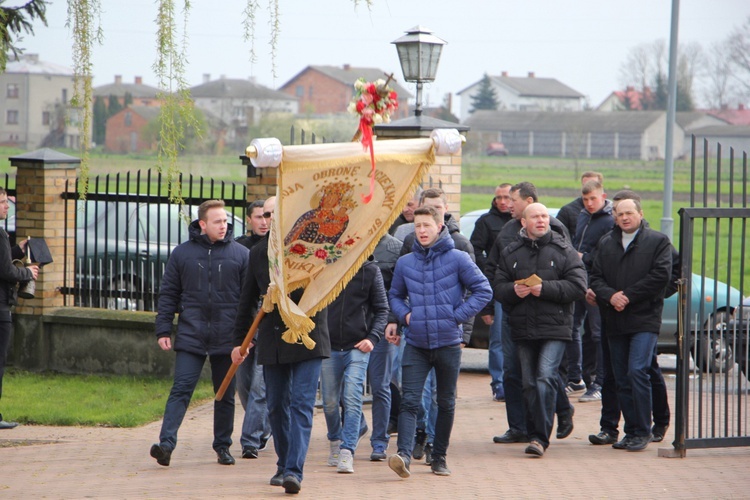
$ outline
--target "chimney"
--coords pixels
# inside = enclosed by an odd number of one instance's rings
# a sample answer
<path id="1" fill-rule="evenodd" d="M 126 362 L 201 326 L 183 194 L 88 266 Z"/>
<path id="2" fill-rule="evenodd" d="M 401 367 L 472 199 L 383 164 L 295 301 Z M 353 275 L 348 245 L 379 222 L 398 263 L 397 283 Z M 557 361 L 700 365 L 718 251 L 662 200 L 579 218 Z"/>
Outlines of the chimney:
<path id="1" fill-rule="evenodd" d="M 204 73 L 203 76 L 203 83 L 205 84 L 210 82 L 211 76 L 209 73 Z"/>
<path id="2" fill-rule="evenodd" d="M 256 76 L 249 76 L 248 78 L 249 82 L 253 84 L 257 84 L 257 80 Z"/>
<path id="3" fill-rule="evenodd" d="M 738 110 L 740 111 L 744 111 L 745 109 L 745 105 L 743 104 L 738 104 Z"/>
<path id="4" fill-rule="evenodd" d="M 135 84 L 138 85 L 142 85 L 142 77 L 140 76 L 135 76 Z"/>
<path id="5" fill-rule="evenodd" d="M 346 71 L 350 71 L 351 69 L 351 68 L 350 64 L 345 64 L 344 63 L 343 68 Z"/>
<path id="6" fill-rule="evenodd" d="M 626 88 L 626 92 L 632 92 L 634 91 L 634 87 L 632 86 L 627 86 Z"/>
<path id="7" fill-rule="evenodd" d="M 504 77 L 508 77 L 508 72 L 506 71 L 502 71 L 501 76 Z"/>
<path id="8" fill-rule="evenodd" d="M 39 60 L 39 58 L 38 54 L 23 54 L 22 59 L 32 64 L 37 64 Z"/>
<path id="9" fill-rule="evenodd" d="M 122 83 L 122 75 L 115 75 L 115 84 L 117 85 L 121 85 Z"/>
<path id="10" fill-rule="evenodd" d="M 222 74 L 221 76 L 220 74 L 220 80 L 224 80 L 226 79 L 226 75 Z"/>
<path id="11" fill-rule="evenodd" d="M 528 71 L 528 78 L 535 78 L 535 73 L 530 71 L 529 73 Z"/>

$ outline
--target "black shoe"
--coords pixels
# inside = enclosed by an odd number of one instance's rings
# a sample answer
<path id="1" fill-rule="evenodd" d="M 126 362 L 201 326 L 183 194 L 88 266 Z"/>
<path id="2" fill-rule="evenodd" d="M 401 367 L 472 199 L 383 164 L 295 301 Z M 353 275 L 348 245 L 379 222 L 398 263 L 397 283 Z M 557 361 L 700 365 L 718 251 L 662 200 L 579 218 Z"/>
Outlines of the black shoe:
<path id="1" fill-rule="evenodd" d="M 592 434 L 588 438 L 591 444 L 598 445 L 602 445 L 613 444 L 617 442 L 617 436 L 608 433 L 604 431 L 602 431 L 596 435 Z"/>
<path id="2" fill-rule="evenodd" d="M 652 435 L 650 434 L 646 436 L 638 436 L 631 438 L 631 439 L 627 446 L 627 451 L 640 451 L 645 450 L 648 445 L 652 439 Z"/>
<path id="3" fill-rule="evenodd" d="M 447 476 L 451 475 L 451 471 L 447 467 L 446 460 L 444 456 L 432 456 L 431 469 L 434 474 L 442 476 Z"/>
<path id="4" fill-rule="evenodd" d="M 275 475 L 271 478 L 269 484 L 272 486 L 282 486 L 284 477 L 283 475 L 284 473 L 283 469 L 277 469 L 277 471 Z"/>
<path id="5" fill-rule="evenodd" d="M 424 452 L 425 464 L 427 465 L 431 465 L 433 458 L 433 453 L 432 455 L 433 447 L 432 443 L 428 443 L 425 445 Z"/>
<path id="6" fill-rule="evenodd" d="M 558 415 L 558 422 L 556 434 L 556 439 L 563 439 L 569 436 L 572 432 L 574 427 L 573 423 L 574 407 L 571 406 L 570 410 L 566 414 L 562 415 Z"/>
<path id="7" fill-rule="evenodd" d="M 517 443 L 529 443 L 529 437 L 525 434 L 520 433 L 511 429 L 507 431 L 502 435 L 493 437 L 493 442 L 502 444 Z"/>
<path id="8" fill-rule="evenodd" d="M 155 458 L 158 464 L 164 466 L 169 466 L 170 464 L 172 450 L 167 450 L 159 444 L 153 444 L 150 450 L 150 456 Z"/>
<path id="9" fill-rule="evenodd" d="M 419 429 L 419 427 L 416 431 L 416 435 L 414 448 L 412 453 L 412 457 L 417 460 L 421 459 L 424 455 L 424 451 L 425 443 L 427 435 L 424 429 Z"/>
<path id="10" fill-rule="evenodd" d="M 653 439 L 652 437 L 652 442 L 662 442 L 667 432 L 669 425 L 654 425 L 652 431 Z"/>
<path id="11" fill-rule="evenodd" d="M 283 478 L 282 486 L 285 488 L 285 493 L 290 494 L 298 494 L 301 488 L 301 484 L 299 480 L 295 476 L 291 475 L 288 475 Z"/>
<path id="12" fill-rule="evenodd" d="M 232 457 L 227 448 L 220 448 L 217 452 L 217 462 L 222 465 L 234 465 L 236 460 Z"/>
<path id="13" fill-rule="evenodd" d="M 395 472 L 402 478 L 406 478 L 410 477 L 410 472 L 409 468 L 410 464 L 410 458 L 407 456 L 399 454 L 390 456 L 388 462 L 390 468 Z"/>
<path id="14" fill-rule="evenodd" d="M 370 461 L 382 461 L 386 459 L 387 457 L 385 451 L 375 450 L 373 450 L 370 457 Z"/>
<path id="15" fill-rule="evenodd" d="M 269 435 L 262 436 L 260 439 L 260 445 L 258 449 L 258 451 L 262 451 L 266 449 L 268 442 L 271 438 L 271 434 L 267 434 Z"/>
<path id="16" fill-rule="evenodd" d="M 259 450 L 256 448 L 252 446 L 245 446 L 247 447 L 243 447 L 242 454 L 242 458 L 245 459 L 257 459 Z"/>
<path id="17" fill-rule="evenodd" d="M 623 439 L 619 441 L 612 444 L 612 448 L 622 450 L 627 449 L 630 443 L 633 438 L 629 436 L 626 435 Z"/>

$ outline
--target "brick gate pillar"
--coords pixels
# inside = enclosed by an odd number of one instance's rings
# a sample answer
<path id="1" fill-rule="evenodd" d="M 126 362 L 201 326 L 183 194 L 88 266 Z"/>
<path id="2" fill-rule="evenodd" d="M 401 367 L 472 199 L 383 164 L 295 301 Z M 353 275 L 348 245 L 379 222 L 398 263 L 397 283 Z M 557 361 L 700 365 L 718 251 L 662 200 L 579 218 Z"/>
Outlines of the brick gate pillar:
<path id="1" fill-rule="evenodd" d="M 34 299 L 20 299 L 15 311 L 21 314 L 40 315 L 50 308 L 63 306 L 63 297 L 59 290 L 63 283 L 63 260 L 67 252 L 69 269 L 73 269 L 74 253 L 74 234 L 65 235 L 65 227 L 75 228 L 76 205 L 66 211 L 66 202 L 61 195 L 66 190 L 66 180 L 74 188 L 80 159 L 46 148 L 9 158 L 12 167 L 17 167 L 16 182 L 16 241 L 27 237 L 44 239 L 49 247 L 54 262 L 46 265 L 41 269 L 38 277 Z"/>

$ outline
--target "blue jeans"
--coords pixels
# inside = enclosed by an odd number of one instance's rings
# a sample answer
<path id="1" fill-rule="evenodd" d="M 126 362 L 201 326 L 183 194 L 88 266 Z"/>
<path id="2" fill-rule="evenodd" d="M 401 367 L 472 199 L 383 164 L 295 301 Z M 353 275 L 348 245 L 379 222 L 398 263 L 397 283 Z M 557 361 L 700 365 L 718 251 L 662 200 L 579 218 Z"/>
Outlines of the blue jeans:
<path id="1" fill-rule="evenodd" d="M 422 400 L 417 418 L 417 428 L 425 431 L 426 435 L 426 443 L 433 443 L 434 437 L 437 414 L 437 388 L 434 368 L 428 374 L 422 393 Z"/>
<path id="2" fill-rule="evenodd" d="M 183 351 L 176 351 L 174 381 L 166 404 L 164 416 L 160 434 L 160 443 L 164 449 L 172 450 L 176 447 L 178 430 L 183 420 L 193 393 L 198 382 L 207 356 L 194 354 Z M 221 448 L 229 448 L 232 443 L 232 436 L 234 421 L 234 403 L 235 383 L 233 378 L 222 400 L 214 402 L 213 449 L 217 451 Z M 211 372 L 214 394 L 218 391 L 232 363 L 231 355 L 210 355 Z"/>
<path id="3" fill-rule="evenodd" d="M 369 358 L 369 353 L 363 353 L 358 348 L 342 351 L 331 350 L 331 357 L 322 361 L 321 376 L 321 391 L 329 441 L 342 441 L 341 447 L 354 453 L 357 445 L 362 414 L 362 404 L 364 384 L 366 377 Z M 341 402 L 344 413 L 343 424 L 339 405 Z"/>
<path id="4" fill-rule="evenodd" d="M 582 378 L 582 341 L 580 331 L 586 315 L 585 300 L 575 301 L 574 310 L 572 332 L 572 340 L 566 344 L 565 355 L 567 363 L 567 382 L 579 382 Z"/>
<path id="5" fill-rule="evenodd" d="M 617 396 L 616 385 L 610 359 L 610 351 L 605 337 L 601 343 L 606 347 L 602 350 L 605 375 L 602 390 L 602 406 L 600 422 L 601 430 L 613 436 L 619 436 L 618 427 L 621 414 Z M 651 359 L 651 365 L 649 371 L 649 378 L 652 390 L 652 401 L 653 421 L 655 425 L 669 426 L 671 415 L 668 400 L 666 384 L 658 364 L 656 345 Z"/>
<path id="6" fill-rule="evenodd" d="M 521 367 L 518 359 L 516 343 L 512 339 L 511 330 L 507 319 L 507 315 L 503 315 L 502 320 L 502 334 L 501 338 L 504 362 L 503 383 L 506 398 L 505 405 L 508 424 L 511 431 L 522 434 L 526 434 L 527 427 L 525 406 L 523 401 Z"/>
<path id="7" fill-rule="evenodd" d="M 611 336 L 608 337 L 612 365 L 617 391 L 618 401 L 625 420 L 624 429 L 626 436 L 647 437 L 651 432 L 652 390 L 649 375 L 653 354 L 657 340 L 657 334 L 650 332 L 641 332 L 636 334 Z"/>
<path id="8" fill-rule="evenodd" d="M 503 382 L 503 373 L 504 363 L 502 341 L 502 321 L 503 317 L 502 306 L 500 302 L 494 300 L 494 321 L 490 327 L 489 338 L 489 353 L 488 366 L 491 377 L 491 385 L 493 393 L 498 386 L 502 386 Z"/>
<path id="9" fill-rule="evenodd" d="M 260 448 L 262 439 L 267 439 L 271 433 L 266 400 L 266 390 L 263 375 L 263 368 L 257 362 L 256 349 L 254 348 L 249 351 L 247 358 L 238 368 L 236 380 L 238 392 L 242 406 L 245 411 L 240 442 L 243 448 L 248 447 Z"/>
<path id="10" fill-rule="evenodd" d="M 322 358 L 316 358 L 289 364 L 263 365 L 267 392 L 267 401 L 275 451 L 277 455 L 277 467 L 285 476 L 292 475 L 302 482 L 304 464 L 310 440 L 314 408 L 318 382 L 320 377 Z"/>
<path id="11" fill-rule="evenodd" d="M 531 427 L 527 429 L 529 438 L 540 441 L 546 450 L 549 445 L 549 440 L 552 429 L 558 390 L 560 380 L 558 370 L 567 342 L 560 340 L 540 340 L 538 341 L 522 341 L 517 343 L 518 355 L 521 364 L 524 401 L 529 412 Z"/>
<path id="12" fill-rule="evenodd" d="M 411 457 L 413 451 L 416 428 L 417 413 L 421 404 L 422 393 L 428 373 L 434 367 L 437 387 L 437 403 L 438 407 L 433 450 L 433 456 L 445 456 L 448 448 L 454 419 L 456 390 L 457 381 L 460 369 L 461 355 L 461 345 L 450 346 L 434 349 L 422 349 L 406 344 L 402 361 L 402 398 L 398 426 L 398 453 Z"/>
<path id="13" fill-rule="evenodd" d="M 393 368 L 393 363 L 395 356 L 396 346 L 382 339 L 370 353 L 370 359 L 368 367 L 368 372 L 372 398 L 372 430 L 370 442 L 374 451 L 384 451 L 388 448 L 389 437 L 387 430 L 390 417 L 391 397 L 390 381 Z"/>

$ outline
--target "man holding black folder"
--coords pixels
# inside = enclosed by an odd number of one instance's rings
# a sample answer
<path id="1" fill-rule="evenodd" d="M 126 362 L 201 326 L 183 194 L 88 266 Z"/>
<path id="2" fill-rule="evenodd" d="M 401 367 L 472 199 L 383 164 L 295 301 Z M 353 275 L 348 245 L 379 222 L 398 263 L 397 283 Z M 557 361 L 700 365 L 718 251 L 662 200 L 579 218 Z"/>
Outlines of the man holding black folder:
<path id="1" fill-rule="evenodd" d="M 11 248 L 8 233 L 0 226 L 0 398 L 2 394 L 2 381 L 4 373 L 8 348 L 12 331 L 11 307 L 16 304 L 17 296 L 17 283 L 37 279 L 39 270 L 38 265 L 30 265 L 24 268 L 15 266 L 12 260 L 22 258 L 27 241 L 23 241 L 24 248 L 18 245 Z M 6 220 L 9 208 L 8 196 L 4 188 L 0 188 L 0 220 Z M 17 422 L 6 422 L 0 413 L 0 429 L 11 429 L 17 426 Z"/>

